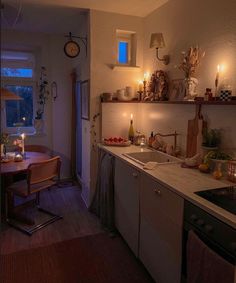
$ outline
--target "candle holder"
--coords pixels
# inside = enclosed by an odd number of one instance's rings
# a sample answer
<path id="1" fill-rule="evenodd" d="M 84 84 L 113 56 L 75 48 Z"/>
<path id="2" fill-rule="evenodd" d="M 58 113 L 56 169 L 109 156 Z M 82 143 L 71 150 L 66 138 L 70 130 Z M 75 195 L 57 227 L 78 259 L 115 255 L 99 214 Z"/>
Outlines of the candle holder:
<path id="1" fill-rule="evenodd" d="M 138 94 L 138 101 L 142 101 L 143 99 L 143 91 L 139 91 L 137 92 Z"/>

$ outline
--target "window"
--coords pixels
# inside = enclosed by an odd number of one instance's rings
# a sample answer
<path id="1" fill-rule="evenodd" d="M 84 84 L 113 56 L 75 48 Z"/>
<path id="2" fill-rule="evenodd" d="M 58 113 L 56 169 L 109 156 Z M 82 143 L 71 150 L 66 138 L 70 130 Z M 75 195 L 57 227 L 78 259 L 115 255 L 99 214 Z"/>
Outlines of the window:
<path id="1" fill-rule="evenodd" d="M 1 55 L 1 68 L 2 86 L 12 92 L 16 94 L 22 98 L 21 100 L 8 100 L 4 101 L 4 111 L 1 111 L 2 119 L 2 130 L 12 134 L 17 132 L 20 127 L 22 131 L 27 132 L 33 132 L 34 103 L 35 84 L 34 77 L 34 59 L 32 54 L 28 53 L 8 51 L 3 51 Z"/>
<path id="2" fill-rule="evenodd" d="M 116 34 L 117 42 L 117 63 L 118 65 L 122 65 L 135 66 L 136 64 L 136 33 L 129 31 L 127 31 L 117 30 Z"/>

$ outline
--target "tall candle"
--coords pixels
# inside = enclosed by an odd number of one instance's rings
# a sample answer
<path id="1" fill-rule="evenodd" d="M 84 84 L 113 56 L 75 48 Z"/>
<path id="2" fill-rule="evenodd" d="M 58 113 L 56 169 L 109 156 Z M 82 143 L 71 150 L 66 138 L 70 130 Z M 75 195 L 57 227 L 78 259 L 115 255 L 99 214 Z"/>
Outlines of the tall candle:
<path id="1" fill-rule="evenodd" d="M 215 87 L 217 88 L 218 87 L 219 77 L 220 69 L 220 65 L 218 65 L 217 68 L 217 70 L 215 82 Z"/>
<path id="2" fill-rule="evenodd" d="M 22 144 L 22 155 L 24 155 L 25 151 L 24 144 L 25 134 L 23 133 L 21 134 Z"/>
<path id="3" fill-rule="evenodd" d="M 139 88 L 139 92 L 142 92 L 143 86 L 143 82 L 141 81 L 138 82 L 139 86 L 138 84 Z"/>

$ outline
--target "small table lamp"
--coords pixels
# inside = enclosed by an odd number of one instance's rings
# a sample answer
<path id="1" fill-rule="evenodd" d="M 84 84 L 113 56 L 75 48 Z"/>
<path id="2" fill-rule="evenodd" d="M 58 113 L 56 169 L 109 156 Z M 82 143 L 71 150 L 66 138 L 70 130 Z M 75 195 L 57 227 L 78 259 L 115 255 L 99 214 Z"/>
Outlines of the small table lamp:
<path id="1" fill-rule="evenodd" d="M 167 64 L 168 66 L 170 59 L 169 55 L 164 55 L 163 58 L 159 58 L 158 53 L 158 48 L 164 48 L 165 46 L 164 38 L 162 33 L 152 33 L 151 36 L 150 44 L 150 48 L 156 48 L 156 56 L 158 60 L 163 62 L 166 66 Z"/>

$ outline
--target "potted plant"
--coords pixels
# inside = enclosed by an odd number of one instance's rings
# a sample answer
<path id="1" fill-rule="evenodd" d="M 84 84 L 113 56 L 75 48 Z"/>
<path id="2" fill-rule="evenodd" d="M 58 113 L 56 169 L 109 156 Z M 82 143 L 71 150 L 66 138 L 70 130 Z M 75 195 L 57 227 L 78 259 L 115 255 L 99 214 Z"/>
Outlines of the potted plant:
<path id="1" fill-rule="evenodd" d="M 209 150 L 216 149 L 217 149 L 220 144 L 221 140 L 221 134 L 219 129 L 209 129 L 205 128 L 203 132 L 203 140 L 202 147 L 208 149 L 209 147 Z"/>
<path id="2" fill-rule="evenodd" d="M 6 146 L 9 142 L 9 134 L 5 133 L 1 133 L 0 137 L 1 147 L 1 156 L 4 156 L 6 153 Z"/>
<path id="3" fill-rule="evenodd" d="M 38 133 L 42 133 L 44 128 L 44 123 L 43 116 L 45 108 L 45 105 L 49 95 L 48 84 L 47 76 L 46 73 L 46 69 L 45 67 L 41 67 L 41 72 L 39 86 L 39 90 L 38 103 L 38 107 L 34 121 L 34 126 L 37 134 Z"/>

